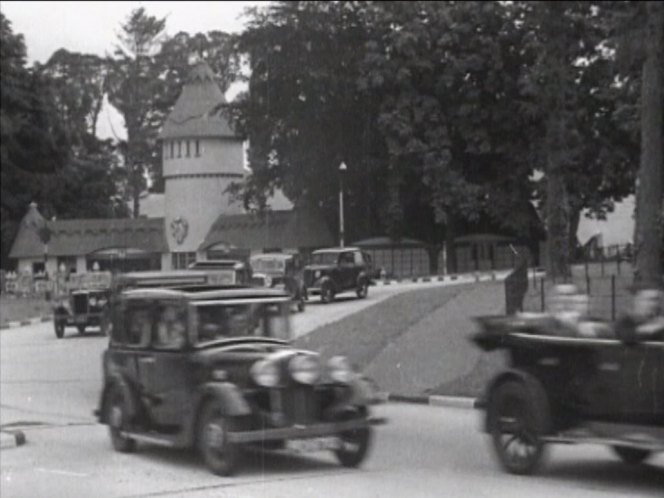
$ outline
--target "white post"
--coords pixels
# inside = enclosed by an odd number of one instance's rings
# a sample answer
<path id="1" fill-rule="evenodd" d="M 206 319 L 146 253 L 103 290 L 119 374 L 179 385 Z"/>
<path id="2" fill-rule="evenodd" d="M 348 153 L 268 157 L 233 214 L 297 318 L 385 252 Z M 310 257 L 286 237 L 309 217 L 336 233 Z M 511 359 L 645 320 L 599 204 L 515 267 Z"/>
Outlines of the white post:
<path id="1" fill-rule="evenodd" d="M 339 218 L 340 220 L 339 225 L 339 229 L 340 247 L 344 247 L 344 219 L 343 196 L 344 195 L 343 188 L 343 177 L 347 167 L 343 161 L 339 167 L 340 188 L 339 193 Z"/>

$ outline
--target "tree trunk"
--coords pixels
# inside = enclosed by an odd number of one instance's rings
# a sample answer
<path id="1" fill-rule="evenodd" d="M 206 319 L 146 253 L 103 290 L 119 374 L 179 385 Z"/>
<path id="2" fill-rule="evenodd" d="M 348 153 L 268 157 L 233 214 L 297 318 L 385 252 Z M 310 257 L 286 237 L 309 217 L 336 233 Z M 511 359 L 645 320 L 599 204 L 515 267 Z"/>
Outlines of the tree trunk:
<path id="1" fill-rule="evenodd" d="M 439 267 L 438 264 L 438 257 L 442 248 L 437 244 L 428 244 L 426 247 L 429 259 L 429 272 L 432 276 L 438 274 Z"/>
<path id="2" fill-rule="evenodd" d="M 448 214 L 446 227 L 445 230 L 445 242 L 446 258 L 447 274 L 453 274 L 457 273 L 457 265 L 456 250 L 454 240 L 456 237 L 456 230 L 455 221 L 452 215 Z"/>
<path id="3" fill-rule="evenodd" d="M 662 240 L 664 233 L 663 192 L 662 188 L 664 161 L 663 147 L 664 135 L 663 109 L 664 103 L 662 94 L 664 57 L 664 5 L 658 2 L 647 2 L 648 13 L 646 43 L 646 56 L 643 67 L 642 77 L 641 122 L 641 160 L 638 175 L 637 216 L 638 214 L 637 231 L 635 235 L 636 265 L 635 280 L 645 286 L 661 284 L 662 269 Z"/>
<path id="4" fill-rule="evenodd" d="M 571 260 L 574 261 L 577 253 L 578 241 L 577 234 L 580 222 L 581 214 L 581 208 L 574 206 L 570 206 L 569 223 L 568 246 L 568 253 Z"/>

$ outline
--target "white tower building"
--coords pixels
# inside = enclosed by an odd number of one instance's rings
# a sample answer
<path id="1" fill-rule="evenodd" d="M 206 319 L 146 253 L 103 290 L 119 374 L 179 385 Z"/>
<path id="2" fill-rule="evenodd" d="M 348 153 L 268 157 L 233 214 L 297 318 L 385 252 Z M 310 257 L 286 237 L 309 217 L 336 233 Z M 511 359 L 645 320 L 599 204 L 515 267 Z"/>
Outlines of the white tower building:
<path id="1" fill-rule="evenodd" d="M 165 122 L 160 137 L 163 143 L 163 173 L 165 184 L 165 230 L 169 249 L 172 254 L 172 268 L 183 268 L 196 259 L 196 253 L 211 227 L 220 214 L 239 214 L 244 211 L 240 203 L 232 203 L 226 190 L 232 182 L 241 181 L 245 174 L 244 166 L 243 142 L 231 129 L 228 122 L 215 108 L 226 102 L 209 66 L 201 61 L 194 66 L 171 113 Z"/>

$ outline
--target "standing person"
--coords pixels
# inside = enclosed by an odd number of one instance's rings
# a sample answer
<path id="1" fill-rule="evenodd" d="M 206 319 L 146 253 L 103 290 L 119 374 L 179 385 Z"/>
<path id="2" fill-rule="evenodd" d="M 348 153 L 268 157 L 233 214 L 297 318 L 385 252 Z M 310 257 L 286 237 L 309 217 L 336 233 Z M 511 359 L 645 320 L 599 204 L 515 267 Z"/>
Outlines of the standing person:
<path id="1" fill-rule="evenodd" d="M 637 290 L 634 299 L 633 308 L 631 312 L 621 317 L 617 322 L 615 327 L 616 335 L 619 339 L 626 343 L 633 343 L 644 340 L 649 340 L 664 341 L 664 292 L 660 289 L 647 288 Z"/>

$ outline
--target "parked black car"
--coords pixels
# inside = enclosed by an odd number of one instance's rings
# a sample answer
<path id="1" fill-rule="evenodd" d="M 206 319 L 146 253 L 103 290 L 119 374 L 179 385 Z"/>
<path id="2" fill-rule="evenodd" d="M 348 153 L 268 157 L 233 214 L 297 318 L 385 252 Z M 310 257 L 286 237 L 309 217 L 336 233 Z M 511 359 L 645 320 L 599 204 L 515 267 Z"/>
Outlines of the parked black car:
<path id="1" fill-rule="evenodd" d="M 267 253 L 251 256 L 250 263 L 253 272 L 251 281 L 253 285 L 264 287 L 285 289 L 291 296 L 299 311 L 304 311 L 305 307 L 305 289 L 302 274 L 303 267 L 301 258 L 298 254 L 276 253 Z"/>
<path id="2" fill-rule="evenodd" d="M 368 289 L 371 281 L 370 276 L 370 262 L 368 256 L 358 248 L 348 247 L 350 248 L 334 248 L 317 250 L 312 253 L 311 260 L 304 270 L 304 282 L 307 295 L 320 294 L 322 302 L 327 303 L 332 302 L 337 294 L 348 291 L 355 291 L 359 299 L 368 296 Z"/>
<path id="3" fill-rule="evenodd" d="M 218 475 L 230 475 L 235 469 L 243 447 L 253 446 L 259 449 L 330 449 L 343 466 L 356 467 L 366 458 L 372 438 L 372 426 L 382 421 L 370 417 L 370 404 L 375 400 L 370 383 L 352 370 L 346 358 L 336 357 L 324 364 L 318 354 L 293 348 L 290 344 L 290 296 L 284 291 L 263 288 L 191 286 L 170 288 L 140 288 L 124 291 L 114 303 L 112 311 L 113 326 L 109 346 L 103 356 L 104 383 L 97 414 L 99 421 L 108 425 L 113 446 L 117 451 L 134 452 L 138 441 L 180 448 L 197 448 L 209 469 Z"/>
<path id="4" fill-rule="evenodd" d="M 82 289 L 72 291 L 65 299 L 59 301 L 54 308 L 54 329 L 57 338 L 63 338 L 65 333 L 65 328 L 69 326 L 73 326 L 77 327 L 79 334 L 83 334 L 88 326 L 97 326 L 101 328 L 102 333 L 106 333 L 106 324 L 105 320 L 109 301 L 110 289 Z"/>
<path id="5" fill-rule="evenodd" d="M 482 330 L 472 339 L 483 350 L 505 349 L 509 353 L 510 365 L 489 382 L 483 402 L 486 408 L 485 430 L 491 435 L 494 448 L 500 462 L 507 471 L 518 474 L 534 473 L 542 459 L 547 444 L 554 443 L 591 443 L 609 445 L 621 459 L 632 464 L 642 462 L 655 452 L 664 452 L 664 334 L 647 341 L 629 344 L 620 341 L 613 334 L 610 324 L 596 323 L 596 337 L 575 337 L 561 334 L 549 315 L 533 316 L 478 317 Z"/>

